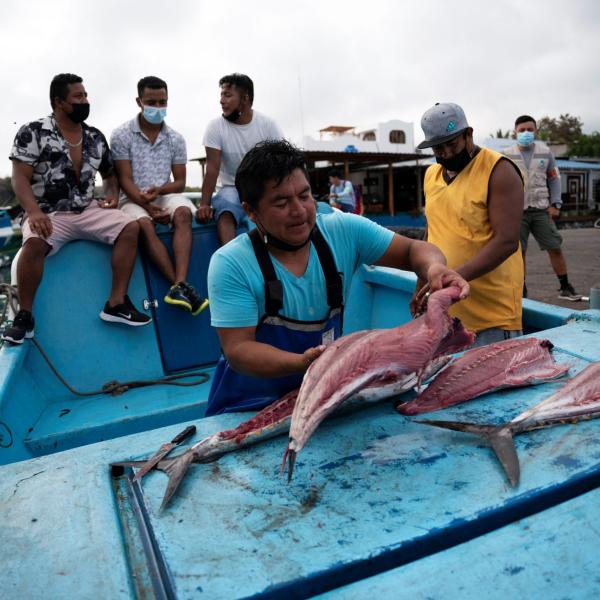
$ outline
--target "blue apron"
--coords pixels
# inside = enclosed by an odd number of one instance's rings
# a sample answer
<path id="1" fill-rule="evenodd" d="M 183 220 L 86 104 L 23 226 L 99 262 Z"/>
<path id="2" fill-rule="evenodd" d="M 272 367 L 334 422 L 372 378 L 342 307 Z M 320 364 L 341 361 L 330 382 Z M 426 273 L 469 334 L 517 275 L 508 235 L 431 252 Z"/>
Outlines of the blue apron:
<path id="1" fill-rule="evenodd" d="M 248 233 L 265 282 L 265 308 L 266 312 L 257 325 L 256 340 L 290 352 L 301 353 L 326 341 L 333 341 L 341 336 L 343 320 L 343 307 L 342 278 L 336 266 L 330 247 L 316 226 L 311 235 L 311 241 L 315 246 L 321 267 L 324 273 L 327 290 L 327 299 L 330 309 L 326 319 L 319 321 L 303 321 L 291 319 L 279 315 L 279 311 L 283 308 L 283 290 L 281 282 L 276 277 L 275 270 L 267 249 L 257 228 Z M 206 416 L 224 413 L 251 410 L 259 410 L 301 385 L 303 374 L 268 379 L 239 374 L 232 369 L 226 358 L 222 354 L 216 367 L 208 400 Z"/>

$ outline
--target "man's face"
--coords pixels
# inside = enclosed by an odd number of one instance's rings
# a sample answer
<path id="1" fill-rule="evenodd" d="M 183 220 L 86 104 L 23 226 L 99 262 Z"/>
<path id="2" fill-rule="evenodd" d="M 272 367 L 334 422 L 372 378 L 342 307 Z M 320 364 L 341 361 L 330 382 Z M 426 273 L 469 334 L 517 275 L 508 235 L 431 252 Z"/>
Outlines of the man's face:
<path id="1" fill-rule="evenodd" d="M 168 100 L 167 90 L 163 88 L 155 89 L 146 87 L 143 91 L 142 96 L 136 99 L 137 104 L 141 109 L 144 106 L 159 108 L 167 108 Z"/>
<path id="2" fill-rule="evenodd" d="M 329 177 L 329 184 L 332 185 L 337 186 L 340 184 L 340 180 L 338 177 L 330 176 Z"/>
<path id="3" fill-rule="evenodd" d="M 70 106 L 65 110 L 64 103 L 70 104 L 86 104 L 90 102 L 88 102 L 87 93 L 82 83 L 75 83 L 71 84 L 68 84 L 68 90 L 65 100 L 60 99 L 58 100 L 64 104 L 60 107 L 68 113 L 72 112 L 71 111 Z"/>
<path id="4" fill-rule="evenodd" d="M 220 102 L 223 116 L 228 117 L 235 111 L 241 111 L 247 99 L 247 95 L 240 92 L 234 85 L 228 84 L 221 85 Z"/>
<path id="5" fill-rule="evenodd" d="M 305 242 L 315 225 L 316 215 L 316 203 L 312 195 L 310 186 L 305 175 L 301 169 L 296 169 L 277 186 L 273 180 L 267 182 L 265 191 L 258 203 L 255 211 L 245 205 L 249 218 L 260 227 L 261 225 L 271 235 L 291 245 L 299 245 Z"/>
<path id="6" fill-rule="evenodd" d="M 432 150 L 435 156 L 444 159 L 449 159 L 460 154 L 467 145 L 464 132 L 456 137 L 445 143 L 433 146 Z"/>
<path id="7" fill-rule="evenodd" d="M 519 124 L 515 126 L 515 134 L 517 134 L 525 131 L 534 133 L 535 136 L 536 132 L 536 127 L 535 123 L 531 121 L 527 121 Z"/>

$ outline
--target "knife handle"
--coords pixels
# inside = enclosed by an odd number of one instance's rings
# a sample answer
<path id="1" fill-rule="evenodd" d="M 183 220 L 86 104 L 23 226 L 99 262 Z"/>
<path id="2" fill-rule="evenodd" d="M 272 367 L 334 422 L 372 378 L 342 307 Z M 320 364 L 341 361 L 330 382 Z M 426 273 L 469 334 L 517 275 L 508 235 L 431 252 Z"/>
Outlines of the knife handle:
<path id="1" fill-rule="evenodd" d="M 172 439 L 171 443 L 178 445 L 186 439 L 191 436 L 196 432 L 196 426 L 193 425 L 189 426 Z"/>

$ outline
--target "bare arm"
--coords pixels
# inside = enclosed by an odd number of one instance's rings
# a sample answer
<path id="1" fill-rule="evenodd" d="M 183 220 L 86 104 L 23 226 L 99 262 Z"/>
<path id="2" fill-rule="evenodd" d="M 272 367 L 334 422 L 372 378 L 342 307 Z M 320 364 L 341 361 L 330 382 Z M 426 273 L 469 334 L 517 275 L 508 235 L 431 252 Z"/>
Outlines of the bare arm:
<path id="1" fill-rule="evenodd" d="M 156 189 L 158 195 L 163 195 L 184 192 L 186 181 L 186 164 L 173 164 L 172 166 L 173 182 L 170 181 Z"/>
<path id="2" fill-rule="evenodd" d="M 224 354 L 233 369 L 240 373 L 260 378 L 271 378 L 304 373 L 308 367 L 324 350 L 326 346 L 320 346 L 306 350 L 303 354 L 298 354 L 281 350 L 271 345 L 257 342 L 255 337 L 256 327 L 242 327 L 238 328 L 216 328 Z"/>
<path id="3" fill-rule="evenodd" d="M 19 202 L 26 214 L 32 231 L 46 239 L 52 232 L 52 224 L 50 219 L 39 207 L 31 185 L 31 180 L 33 173 L 33 167 L 14 158 L 12 161 L 12 176 L 11 183 L 16 196 Z"/>
<path id="4" fill-rule="evenodd" d="M 127 160 L 115 160 L 114 163 L 120 186 L 131 201 L 141 206 L 144 206 L 150 202 L 142 194 L 141 190 L 134 183 L 132 174 L 131 161 Z"/>
<path id="5" fill-rule="evenodd" d="M 473 258 L 456 269 L 468 281 L 475 279 L 494 269 L 515 252 L 519 248 L 520 227 L 522 218 L 524 189 L 522 181 L 511 163 L 507 160 L 501 160 L 496 165 L 489 180 L 488 208 L 490 223 L 494 233 L 492 238 Z"/>
<path id="6" fill-rule="evenodd" d="M 221 151 L 210 147 L 205 147 L 207 157 L 206 172 L 203 180 L 200 203 L 195 217 L 201 222 L 206 223 L 212 218 L 213 210 L 211 206 L 211 201 L 216 185 L 221 163 Z"/>

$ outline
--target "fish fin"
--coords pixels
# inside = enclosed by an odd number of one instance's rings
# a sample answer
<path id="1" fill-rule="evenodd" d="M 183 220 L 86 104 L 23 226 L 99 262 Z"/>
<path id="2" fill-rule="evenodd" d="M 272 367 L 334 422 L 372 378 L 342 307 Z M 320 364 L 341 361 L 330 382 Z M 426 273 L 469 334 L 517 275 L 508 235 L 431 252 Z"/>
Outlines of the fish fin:
<path id="1" fill-rule="evenodd" d="M 168 483 L 159 511 L 162 512 L 169 502 L 172 497 L 175 493 L 193 461 L 195 455 L 191 452 L 187 452 L 177 457 L 161 461 L 157 467 L 164 471 L 169 477 Z"/>
<path id="2" fill-rule="evenodd" d="M 296 457 L 296 451 L 294 450 L 289 450 L 288 455 L 289 453 L 288 474 L 287 482 L 290 483 L 292 478 L 295 463 Z"/>
<path id="3" fill-rule="evenodd" d="M 460 432 L 469 433 L 480 436 L 488 441 L 505 471 L 508 478 L 512 486 L 516 486 L 520 478 L 520 466 L 511 431 L 509 426 L 486 425 L 464 422 L 459 422 L 435 420 L 414 420 L 414 422 L 420 423 Z"/>

